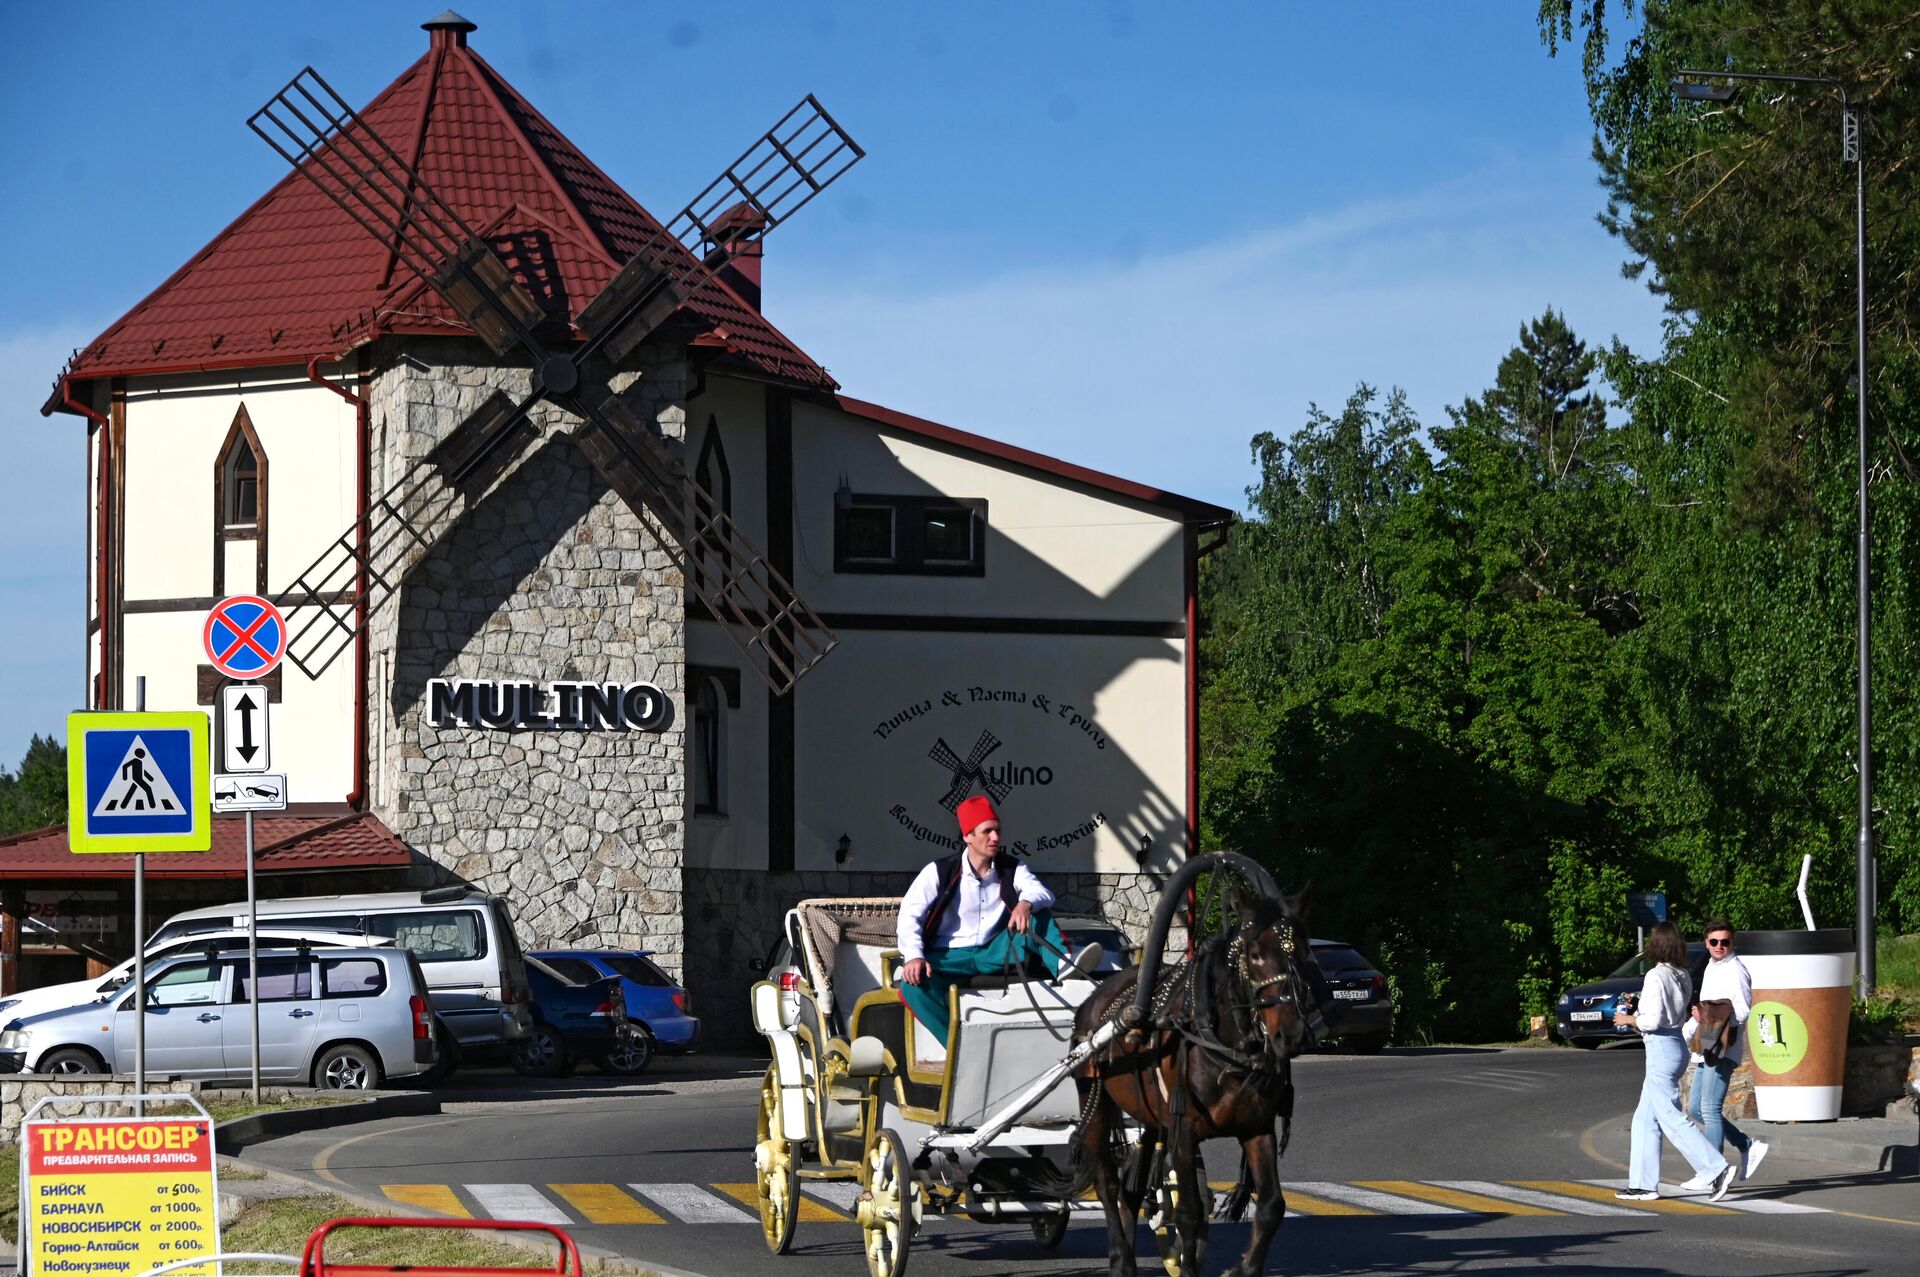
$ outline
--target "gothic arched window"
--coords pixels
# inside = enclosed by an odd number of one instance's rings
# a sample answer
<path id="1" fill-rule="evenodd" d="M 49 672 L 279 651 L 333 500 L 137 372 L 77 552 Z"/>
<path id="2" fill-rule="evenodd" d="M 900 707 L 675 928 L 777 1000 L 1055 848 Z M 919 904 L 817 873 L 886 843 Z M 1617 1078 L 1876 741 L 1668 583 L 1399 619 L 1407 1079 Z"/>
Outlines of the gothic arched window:
<path id="1" fill-rule="evenodd" d="M 244 405 L 240 407 L 217 453 L 215 466 L 213 595 L 224 596 L 230 587 L 264 596 L 267 591 L 267 457 Z"/>

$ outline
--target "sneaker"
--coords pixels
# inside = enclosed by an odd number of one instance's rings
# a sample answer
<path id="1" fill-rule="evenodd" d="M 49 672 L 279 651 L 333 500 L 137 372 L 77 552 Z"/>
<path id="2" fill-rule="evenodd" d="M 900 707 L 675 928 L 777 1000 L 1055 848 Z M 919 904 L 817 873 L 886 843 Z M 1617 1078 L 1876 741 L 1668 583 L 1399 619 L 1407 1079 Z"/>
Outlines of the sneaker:
<path id="1" fill-rule="evenodd" d="M 1750 1178 L 1757 1170 L 1769 1150 L 1769 1146 L 1765 1141 L 1753 1140 L 1743 1155 L 1741 1161 L 1741 1179 Z"/>
<path id="2" fill-rule="evenodd" d="M 1713 1185 L 1713 1178 L 1709 1176 L 1697 1175 L 1678 1185 L 1679 1190 L 1684 1193 L 1696 1194 L 1709 1191 Z"/>
<path id="3" fill-rule="evenodd" d="M 1712 1190 L 1709 1196 L 1710 1201 L 1717 1202 L 1723 1198 L 1732 1184 L 1739 1175 L 1739 1166 L 1734 1163 L 1728 1163 L 1724 1170 L 1713 1180 Z"/>
<path id="4" fill-rule="evenodd" d="M 1105 957 L 1104 947 L 1097 942 L 1092 942 L 1075 954 L 1062 974 L 1090 979 Z"/>
<path id="5" fill-rule="evenodd" d="M 1657 1189 L 1637 1189 L 1629 1187 L 1615 1192 L 1616 1199 L 1624 1201 L 1646 1201 L 1657 1200 L 1660 1195 Z"/>

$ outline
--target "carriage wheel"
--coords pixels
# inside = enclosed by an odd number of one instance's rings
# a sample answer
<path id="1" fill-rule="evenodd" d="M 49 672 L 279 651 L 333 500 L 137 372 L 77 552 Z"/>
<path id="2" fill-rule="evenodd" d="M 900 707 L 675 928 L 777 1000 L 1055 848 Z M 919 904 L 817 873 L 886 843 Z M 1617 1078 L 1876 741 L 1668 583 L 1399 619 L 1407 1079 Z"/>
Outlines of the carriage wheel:
<path id="1" fill-rule="evenodd" d="M 1151 1177 L 1145 1203 L 1147 1220 L 1167 1277 L 1190 1277 L 1181 1271 L 1179 1260 L 1178 1208 L 1180 1204 L 1182 1190 L 1173 1166 L 1170 1152 L 1164 1144 L 1154 1149 Z M 1195 1151 L 1195 1176 L 1198 1190 L 1205 1197 L 1211 1194 L 1200 1150 Z M 1197 1245 L 1197 1258 L 1203 1266 L 1206 1246 L 1206 1213 L 1204 1209 L 1201 1216 L 1201 1233 Z"/>
<path id="2" fill-rule="evenodd" d="M 1052 1250 L 1057 1248 L 1063 1240 L 1070 1217 L 1070 1209 L 1032 1219 L 1030 1225 L 1037 1245 L 1044 1250 Z"/>
<path id="3" fill-rule="evenodd" d="M 759 1214 L 765 1241 L 774 1254 L 785 1254 L 791 1246 L 800 1203 L 798 1161 L 793 1145 L 778 1135 L 778 1082 L 774 1068 L 770 1066 L 763 1081 L 756 1133 L 755 1164 Z"/>
<path id="4" fill-rule="evenodd" d="M 871 1277 L 901 1277 L 906 1267 L 913 1224 L 912 1212 L 914 1187 L 901 1143 L 895 1131 L 883 1128 L 876 1132 L 863 1161 L 864 1190 L 856 1205 L 856 1218 L 863 1231 L 864 1247 Z"/>

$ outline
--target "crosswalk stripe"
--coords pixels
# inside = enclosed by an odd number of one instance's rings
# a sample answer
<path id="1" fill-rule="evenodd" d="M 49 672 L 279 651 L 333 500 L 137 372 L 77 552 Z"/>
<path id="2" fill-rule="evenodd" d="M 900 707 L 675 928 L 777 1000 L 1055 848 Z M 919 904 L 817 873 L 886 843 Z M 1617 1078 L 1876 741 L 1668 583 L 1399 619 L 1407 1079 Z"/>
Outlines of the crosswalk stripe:
<path id="1" fill-rule="evenodd" d="M 1358 1187 L 1378 1190 L 1480 1214 L 1526 1216 L 1553 1216 L 1562 1212 L 1533 1204 L 1487 1196 L 1481 1193 L 1440 1186 L 1425 1182 L 1398 1180 L 1356 1181 Z"/>
<path id="2" fill-rule="evenodd" d="M 642 1224 L 657 1225 L 665 1222 L 659 1215 L 612 1184 L 548 1184 L 549 1188 L 568 1202 L 589 1224 Z"/>
<path id="3" fill-rule="evenodd" d="M 862 1190 L 859 1184 L 851 1181 L 802 1181 L 803 1192 L 826 1201 L 844 1212 L 852 1213 Z"/>
<path id="4" fill-rule="evenodd" d="M 1759 1196 L 1730 1196 L 1710 1205 L 1702 1198 L 1668 1196 L 1646 1202 L 1619 1202 L 1612 1194 L 1625 1183 L 1621 1179 L 1494 1181 L 1480 1180 L 1370 1180 L 1347 1183 L 1316 1181 L 1282 1182 L 1289 1213 L 1305 1216 L 1464 1215 L 1549 1216 L 1559 1214 L 1599 1217 L 1645 1216 L 1649 1212 L 1682 1215 L 1772 1214 L 1787 1215 L 1832 1213 L 1826 1208 Z M 559 1224 L 757 1224 L 757 1189 L 753 1183 L 661 1183 L 628 1184 L 643 1202 L 614 1184 L 549 1184 L 544 1186 L 581 1216 L 579 1222 L 532 1184 L 386 1184 L 380 1192 L 397 1203 L 459 1218 L 475 1216 L 454 1189 L 463 1187 L 487 1217 Z M 812 1222 L 849 1223 L 861 1190 L 859 1184 L 843 1181 L 803 1181 L 798 1219 Z M 1103 1208 L 1089 1196 L 1071 1203 L 1075 1216 L 1098 1215 Z M 1218 1192 L 1232 1189 L 1232 1181 L 1214 1181 L 1209 1186 Z"/>
<path id="5" fill-rule="evenodd" d="M 529 1184 L 465 1184 L 464 1189 L 474 1197 L 492 1218 L 566 1225 L 574 1223 L 563 1211 Z"/>
<path id="6" fill-rule="evenodd" d="M 1370 1216 L 1376 1212 L 1352 1205 L 1316 1197 L 1298 1190 L 1294 1184 L 1283 1182 L 1281 1186 L 1288 1214 L 1343 1216 Z M 1235 1181 L 1216 1180 L 1209 1183 L 1210 1188 L 1220 1193 L 1229 1192 L 1237 1186 Z"/>
<path id="7" fill-rule="evenodd" d="M 1502 1183 L 1468 1180 L 1464 1181 L 1432 1181 L 1442 1187 L 1527 1203 L 1567 1214 L 1601 1217 L 1633 1216 L 1638 1213 L 1620 1205 L 1611 1205 L 1569 1196 L 1552 1194 Z"/>
<path id="8" fill-rule="evenodd" d="M 681 1221 L 688 1223 L 758 1223 L 757 1217 L 691 1183 L 631 1183 L 629 1187 Z"/>
<path id="9" fill-rule="evenodd" d="M 1362 1207 L 1317 1196 L 1299 1190 L 1292 1184 L 1283 1184 L 1282 1188 L 1288 1214 L 1296 1213 L 1313 1216 L 1373 1216 L 1378 1213 Z"/>
<path id="10" fill-rule="evenodd" d="M 1737 1211 L 1760 1214 L 1790 1214 L 1833 1213 L 1826 1208 L 1769 1198 L 1730 1194 L 1714 1205 Z"/>
<path id="11" fill-rule="evenodd" d="M 1669 1198 L 1646 1201 L 1620 1202 L 1614 1196 L 1614 1189 L 1625 1182 L 1616 1180 L 1614 1187 L 1605 1187 L 1588 1182 L 1549 1180 L 1545 1181 L 1515 1181 L 1521 1186 L 1574 1196 L 1635 1210 L 1674 1214 L 1719 1215 L 1727 1213 L 1715 1207 Z"/>
<path id="12" fill-rule="evenodd" d="M 1456 1215 L 1469 1213 L 1456 1208 L 1331 1182 L 1313 1181 L 1299 1181 L 1283 1185 L 1283 1191 L 1297 1189 L 1311 1196 L 1361 1207 L 1378 1213 L 1396 1215 Z"/>
<path id="13" fill-rule="evenodd" d="M 800 1200 L 797 1218 L 800 1222 L 850 1222 L 849 1217 L 803 1195 Z M 716 1183 L 712 1187 L 754 1209 L 757 1217 L 759 1199 L 757 1185 L 753 1183 Z"/>
<path id="14" fill-rule="evenodd" d="M 1441 1082 L 1476 1086 L 1508 1092 L 1515 1092 L 1531 1089 L 1534 1084 L 1522 1081 L 1503 1081 L 1484 1076 L 1458 1076 L 1436 1079 Z"/>
<path id="15" fill-rule="evenodd" d="M 1729 1195 L 1714 1203 L 1711 1207 L 1758 1214 L 1789 1214 L 1832 1213 L 1825 1208 L 1767 1198 Z M 1604 1188 L 1616 1189 L 1624 1186 L 1625 1181 L 1618 1178 L 1586 1181 Z M 1704 1205 L 1704 1193 L 1700 1204 Z"/>
<path id="16" fill-rule="evenodd" d="M 387 1198 L 403 1204 L 461 1218 L 472 1218 L 471 1213 L 460 1201 L 451 1188 L 442 1184 L 390 1184 L 382 1186 L 382 1192 Z"/>

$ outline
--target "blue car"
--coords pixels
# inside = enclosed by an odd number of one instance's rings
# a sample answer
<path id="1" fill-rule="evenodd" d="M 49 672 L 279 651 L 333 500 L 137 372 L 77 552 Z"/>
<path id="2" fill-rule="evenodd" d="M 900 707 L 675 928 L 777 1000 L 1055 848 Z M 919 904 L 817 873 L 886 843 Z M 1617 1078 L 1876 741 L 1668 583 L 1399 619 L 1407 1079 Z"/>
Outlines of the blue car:
<path id="1" fill-rule="evenodd" d="M 638 1032 L 628 1033 L 621 1048 L 595 1060 L 604 1070 L 628 1076 L 645 1071 L 657 1051 L 675 1054 L 688 1052 L 697 1044 L 701 1023 L 692 1013 L 688 992 L 651 961 L 651 951 L 571 949 L 540 951 L 533 955 L 564 977 L 584 983 L 612 976 L 621 978 L 628 1021 Z"/>
<path id="2" fill-rule="evenodd" d="M 1650 964 L 1642 954 L 1636 954 L 1624 962 L 1605 978 L 1568 989 L 1557 1001 L 1555 1019 L 1558 1037 L 1577 1047 L 1591 1049 L 1613 1040 L 1638 1038 L 1632 1027 L 1615 1027 L 1612 1016 L 1622 1005 L 1622 997 L 1639 992 Z M 1705 945 L 1696 942 L 1687 944 L 1689 970 L 1693 973 L 1696 985 L 1707 960 Z"/>

